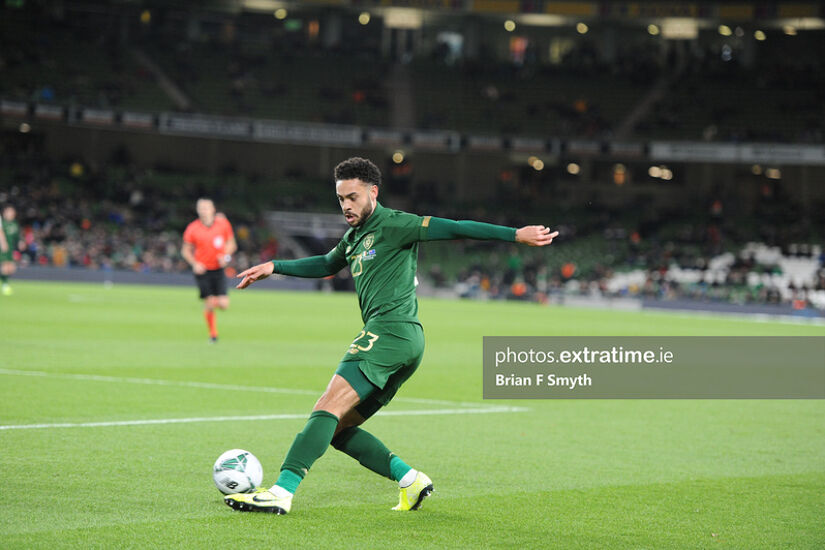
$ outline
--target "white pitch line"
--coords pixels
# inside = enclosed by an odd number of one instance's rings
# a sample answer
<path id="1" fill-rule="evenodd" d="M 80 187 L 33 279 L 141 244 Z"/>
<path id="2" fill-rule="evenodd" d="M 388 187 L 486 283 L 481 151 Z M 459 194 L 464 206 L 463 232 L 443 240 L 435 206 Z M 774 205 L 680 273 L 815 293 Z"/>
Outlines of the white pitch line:
<path id="1" fill-rule="evenodd" d="M 12 425 L 0 425 L 0 430 L 49 429 L 66 428 L 86 428 L 149 425 L 180 424 L 211 422 L 276 420 L 302 419 L 307 418 L 306 413 L 298 414 L 277 414 L 269 415 L 201 417 L 112 421 L 76 423 L 55 423 Z M 448 409 L 416 410 L 406 411 L 379 411 L 375 416 L 415 416 L 504 413 L 526 412 L 528 409 L 521 407 L 500 406 L 496 407 Z"/>
<path id="2" fill-rule="evenodd" d="M 206 389 L 229 391 L 240 391 L 264 393 L 272 393 L 319 396 L 320 392 L 316 390 L 310 390 L 272 387 L 223 384 L 203 382 L 125 377 L 119 377 L 99 375 L 62 373 L 9 369 L 0 369 L 0 374 L 26 376 L 56 378 L 102 382 L 125 383 Z M 393 398 L 393 402 L 403 402 L 434 405 L 455 406 L 480 408 L 489 406 L 483 404 L 468 402 L 461 402 L 405 397 Z"/>

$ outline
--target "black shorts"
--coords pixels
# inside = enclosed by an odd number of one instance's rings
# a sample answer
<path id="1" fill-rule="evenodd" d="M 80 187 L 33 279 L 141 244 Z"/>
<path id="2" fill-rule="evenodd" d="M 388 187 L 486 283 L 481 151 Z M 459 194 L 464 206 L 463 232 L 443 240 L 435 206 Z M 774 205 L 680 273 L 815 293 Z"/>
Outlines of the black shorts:
<path id="1" fill-rule="evenodd" d="M 226 278 L 223 269 L 209 270 L 201 275 L 194 275 L 200 292 L 200 298 L 203 299 L 209 296 L 225 296 L 227 292 Z"/>

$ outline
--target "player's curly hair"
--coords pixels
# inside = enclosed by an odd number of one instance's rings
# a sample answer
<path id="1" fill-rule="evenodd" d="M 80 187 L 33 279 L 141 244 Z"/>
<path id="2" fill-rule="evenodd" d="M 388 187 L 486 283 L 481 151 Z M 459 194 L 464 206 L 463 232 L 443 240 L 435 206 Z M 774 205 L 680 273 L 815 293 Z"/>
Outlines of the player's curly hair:
<path id="1" fill-rule="evenodd" d="M 369 160 L 359 157 L 352 157 L 338 164 L 334 170 L 334 178 L 336 182 L 341 180 L 358 179 L 368 184 L 375 185 L 381 185 L 381 173 L 377 166 Z"/>

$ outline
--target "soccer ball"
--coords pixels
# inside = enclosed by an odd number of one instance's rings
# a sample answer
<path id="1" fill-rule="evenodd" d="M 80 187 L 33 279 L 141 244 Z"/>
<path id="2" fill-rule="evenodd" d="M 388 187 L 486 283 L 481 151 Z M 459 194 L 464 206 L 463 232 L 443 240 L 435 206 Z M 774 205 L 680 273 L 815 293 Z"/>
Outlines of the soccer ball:
<path id="1" fill-rule="evenodd" d="M 213 478 L 217 487 L 223 494 L 244 493 L 252 492 L 260 486 L 263 478 L 262 466 L 258 459 L 250 452 L 240 449 L 232 449 L 221 454 L 216 461 L 213 468 Z"/>

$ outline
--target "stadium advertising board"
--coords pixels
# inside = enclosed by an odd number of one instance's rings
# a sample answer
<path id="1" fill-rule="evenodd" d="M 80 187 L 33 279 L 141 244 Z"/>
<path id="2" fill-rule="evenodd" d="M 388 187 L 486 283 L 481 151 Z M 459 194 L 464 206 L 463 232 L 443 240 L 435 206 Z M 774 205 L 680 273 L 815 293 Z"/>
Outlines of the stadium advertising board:
<path id="1" fill-rule="evenodd" d="M 583 156 L 595 156 L 600 154 L 602 150 L 602 144 L 598 142 L 594 141 L 572 140 L 567 143 L 566 149 L 568 153 Z"/>
<path id="2" fill-rule="evenodd" d="M 97 125 L 112 125 L 115 121 L 115 114 L 113 110 L 94 109 L 84 108 L 81 112 L 81 117 L 84 122 Z"/>
<path id="3" fill-rule="evenodd" d="M 171 134 L 243 138 L 251 138 L 251 127 L 249 121 L 224 117 L 162 113 L 159 119 L 159 129 L 161 133 Z"/>
<path id="4" fill-rule="evenodd" d="M 483 151 L 498 151 L 503 149 L 503 138 L 492 136 L 469 136 L 467 139 L 467 145 L 470 150 Z"/>
<path id="5" fill-rule="evenodd" d="M 397 146 L 403 144 L 404 140 L 404 135 L 401 131 L 374 129 L 369 129 L 366 134 L 366 142 L 373 145 L 382 145 Z"/>
<path id="6" fill-rule="evenodd" d="M 361 144 L 362 138 L 362 131 L 356 127 L 299 123 L 289 123 L 277 121 L 254 121 L 253 126 L 253 136 L 255 140 L 289 143 L 346 146 L 356 146 Z"/>
<path id="7" fill-rule="evenodd" d="M 122 114 L 121 123 L 125 126 L 135 128 L 152 128 L 154 125 L 154 118 L 152 115 L 144 113 L 125 112 Z"/>
<path id="8" fill-rule="evenodd" d="M 701 143 L 696 142 L 651 142 L 649 157 L 655 161 L 679 161 L 733 163 L 737 162 L 748 163 L 768 163 L 818 165 L 825 164 L 825 146 L 815 145 L 750 144 Z"/>
<path id="9" fill-rule="evenodd" d="M 770 162 L 780 164 L 802 164 L 806 165 L 817 164 L 825 164 L 825 146 L 790 145 L 778 144 L 741 144 L 739 148 L 741 162 Z"/>
<path id="10" fill-rule="evenodd" d="M 515 151 L 524 152 L 539 152 L 547 150 L 547 144 L 544 140 L 533 138 L 522 138 L 516 137 L 509 140 L 511 149 Z"/>
<path id="11" fill-rule="evenodd" d="M 412 144 L 416 147 L 423 149 L 451 151 L 457 151 L 460 147 L 460 135 L 454 132 L 442 131 L 417 131 L 412 134 Z"/>
<path id="12" fill-rule="evenodd" d="M 28 106 L 26 103 L 22 102 L 6 100 L 2 100 L 0 103 L 0 111 L 3 115 L 20 116 L 26 116 L 28 113 Z"/>
<path id="13" fill-rule="evenodd" d="M 645 151 L 644 143 L 620 142 L 611 142 L 609 145 L 609 150 L 612 155 L 617 156 L 621 156 L 627 158 L 643 158 Z"/>
<path id="14" fill-rule="evenodd" d="M 36 118 L 54 120 L 59 120 L 63 118 L 64 112 L 64 108 L 60 106 L 52 105 L 36 104 L 34 112 Z"/>

